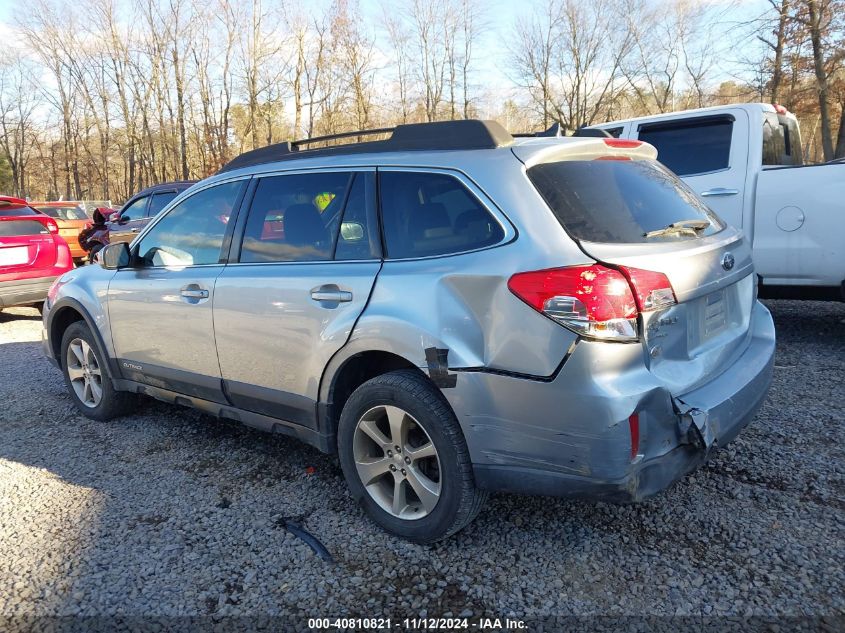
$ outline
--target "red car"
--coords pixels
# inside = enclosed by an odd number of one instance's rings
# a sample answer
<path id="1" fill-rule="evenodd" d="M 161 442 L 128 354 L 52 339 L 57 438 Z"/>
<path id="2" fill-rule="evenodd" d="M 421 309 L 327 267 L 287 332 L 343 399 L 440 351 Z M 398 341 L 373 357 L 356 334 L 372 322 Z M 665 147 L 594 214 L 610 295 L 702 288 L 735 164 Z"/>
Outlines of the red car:
<path id="1" fill-rule="evenodd" d="M 0 196 L 0 308 L 22 305 L 39 305 L 45 300 L 49 287 L 56 278 L 74 267 L 68 243 L 60 236 L 56 221 L 32 208 L 22 199 Z"/>

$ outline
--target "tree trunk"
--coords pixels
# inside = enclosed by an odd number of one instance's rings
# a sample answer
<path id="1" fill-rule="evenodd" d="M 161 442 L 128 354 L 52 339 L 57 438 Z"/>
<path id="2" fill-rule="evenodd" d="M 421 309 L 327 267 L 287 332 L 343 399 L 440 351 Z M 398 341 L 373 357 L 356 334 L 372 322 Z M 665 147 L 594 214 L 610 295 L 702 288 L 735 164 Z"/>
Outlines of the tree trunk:
<path id="1" fill-rule="evenodd" d="M 841 105 L 841 110 L 837 142 L 834 154 L 834 158 L 845 158 L 845 101 Z"/>
<path id="2" fill-rule="evenodd" d="M 774 64 L 771 85 L 771 99 L 772 103 L 778 103 L 779 91 L 783 78 L 783 52 L 786 35 L 786 29 L 788 22 L 789 0 L 782 0 L 780 7 L 780 13 L 778 23 L 777 38 L 774 50 Z"/>
<path id="3" fill-rule="evenodd" d="M 828 103 L 828 94 L 827 77 L 824 65 L 824 52 L 822 48 L 822 39 L 820 23 L 822 18 L 820 8 L 816 0 L 807 0 L 810 25 L 810 34 L 813 52 L 813 61 L 817 87 L 821 121 L 822 147 L 825 161 L 833 160 L 834 152 Z"/>

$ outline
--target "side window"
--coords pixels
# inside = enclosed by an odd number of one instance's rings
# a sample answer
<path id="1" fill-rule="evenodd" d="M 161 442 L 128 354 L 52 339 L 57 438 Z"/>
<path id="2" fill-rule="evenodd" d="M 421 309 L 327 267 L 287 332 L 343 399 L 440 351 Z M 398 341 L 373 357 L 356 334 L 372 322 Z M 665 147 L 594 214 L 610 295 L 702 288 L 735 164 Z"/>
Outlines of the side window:
<path id="1" fill-rule="evenodd" d="M 335 260 L 376 259 L 381 257 L 380 241 L 375 203 L 375 174 L 371 172 L 362 172 L 356 174 L 344 211 L 339 234 L 335 251 Z"/>
<path id="2" fill-rule="evenodd" d="M 386 171 L 379 174 L 379 185 L 383 224 L 388 257 L 395 259 L 442 255 L 468 251 L 495 244 L 504 238 L 504 230 L 469 190 L 456 178 L 446 174 L 415 172 Z"/>
<path id="3" fill-rule="evenodd" d="M 153 194 L 148 212 L 148 217 L 153 217 L 156 215 L 177 196 L 177 192 L 173 191 L 167 191 Z"/>
<path id="4" fill-rule="evenodd" d="M 695 175 L 729 168 L 729 161 L 733 121 L 726 118 L 715 118 L 673 121 L 664 123 L 644 124 L 639 127 L 639 139 L 655 146 L 658 151 L 658 160 L 679 176 Z"/>
<path id="5" fill-rule="evenodd" d="M 148 202 L 149 196 L 145 196 L 136 200 L 120 212 L 120 221 L 123 222 L 140 219 L 145 217 L 145 208 Z"/>
<path id="6" fill-rule="evenodd" d="M 619 138 L 620 137 L 622 133 L 624 128 L 622 127 L 615 127 L 613 128 L 606 128 L 605 131 L 615 138 Z"/>
<path id="7" fill-rule="evenodd" d="M 239 262 L 246 263 L 331 260 L 340 226 L 340 214 L 353 174 L 348 172 L 315 172 L 311 173 L 266 177 L 259 181 L 251 204 L 242 242 Z"/>
<path id="8" fill-rule="evenodd" d="M 184 266 L 219 263 L 224 235 L 244 181 L 237 181 L 208 188 L 182 201 L 157 222 L 138 244 L 138 256 L 147 266 Z"/>

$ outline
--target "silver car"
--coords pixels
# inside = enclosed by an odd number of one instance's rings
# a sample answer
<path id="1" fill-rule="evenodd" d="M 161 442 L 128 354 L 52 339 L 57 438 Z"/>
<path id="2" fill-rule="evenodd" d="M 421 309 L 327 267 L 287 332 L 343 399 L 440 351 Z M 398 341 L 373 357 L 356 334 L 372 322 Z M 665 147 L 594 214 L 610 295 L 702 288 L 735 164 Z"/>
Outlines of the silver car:
<path id="1" fill-rule="evenodd" d="M 765 398 L 772 374 L 775 335 L 771 315 L 758 301 L 748 239 L 715 216 L 689 188 L 657 162 L 654 148 L 638 141 L 603 138 L 514 138 L 495 122 L 459 121 L 398 126 L 387 139 L 308 150 L 304 143 L 276 145 L 246 153 L 177 197 L 133 241 L 104 248 L 100 265 L 72 270 L 53 285 L 44 313 L 44 350 L 61 370 L 77 409 L 93 419 L 107 420 L 135 409 L 140 393 L 297 438 L 326 452 L 337 453 L 351 493 L 380 527 L 415 542 L 431 542 L 459 531 L 478 514 L 490 490 L 635 501 L 664 489 L 730 441 L 748 424 Z"/>

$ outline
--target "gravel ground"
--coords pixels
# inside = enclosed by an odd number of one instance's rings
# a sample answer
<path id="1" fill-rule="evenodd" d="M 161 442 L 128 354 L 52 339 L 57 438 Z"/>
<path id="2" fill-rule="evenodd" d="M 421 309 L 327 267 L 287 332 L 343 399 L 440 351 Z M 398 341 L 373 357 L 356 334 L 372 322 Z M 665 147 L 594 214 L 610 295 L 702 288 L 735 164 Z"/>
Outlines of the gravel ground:
<path id="1" fill-rule="evenodd" d="M 112 423 L 93 422 L 75 413 L 60 376 L 40 354 L 40 321 L 34 309 L 8 310 L 0 315 L 0 615 L 175 615 L 284 614 L 296 617 L 366 615 L 416 616 L 481 615 L 532 617 L 567 614 L 845 616 L 845 460 L 843 456 L 845 357 L 845 304 L 771 301 L 779 337 L 774 383 L 769 399 L 750 428 L 700 470 L 657 497 L 634 507 L 503 495 L 494 496 L 473 524 L 447 542 L 428 547 L 407 543 L 382 533 L 352 504 L 336 461 L 290 439 L 268 435 L 150 399 L 138 414 Z M 325 544 L 335 561 L 326 563 L 283 525 L 294 519 Z"/>

